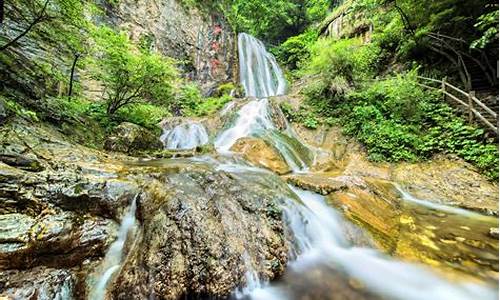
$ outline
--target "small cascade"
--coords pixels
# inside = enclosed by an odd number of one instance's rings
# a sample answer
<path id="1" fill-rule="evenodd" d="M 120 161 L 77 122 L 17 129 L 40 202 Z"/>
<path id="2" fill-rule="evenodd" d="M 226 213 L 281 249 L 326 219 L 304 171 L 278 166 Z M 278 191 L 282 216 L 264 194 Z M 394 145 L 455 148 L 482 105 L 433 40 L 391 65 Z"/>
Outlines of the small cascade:
<path id="1" fill-rule="evenodd" d="M 251 259 L 247 252 L 245 251 L 242 256 L 245 266 L 246 271 L 245 274 L 245 279 L 246 283 L 244 287 L 235 291 L 235 299 L 243 299 L 253 291 L 255 290 L 262 289 L 264 286 L 263 282 L 259 278 L 259 276 L 252 264 Z"/>
<path id="2" fill-rule="evenodd" d="M 421 199 L 415 197 L 398 185 L 395 185 L 396 190 L 401 194 L 401 198 L 406 201 L 414 203 L 420 206 L 423 206 L 435 210 L 441 211 L 452 214 L 481 219 L 490 219 L 492 218 L 468 210 L 451 206 L 441 204 Z"/>
<path id="3" fill-rule="evenodd" d="M 166 149 L 171 150 L 186 150 L 193 149 L 199 146 L 206 145 L 209 141 L 209 137 L 207 131 L 203 125 L 199 123 L 194 122 L 182 124 L 177 126 L 171 130 L 164 129 L 164 132 L 160 139 L 164 144 Z"/>
<path id="4" fill-rule="evenodd" d="M 94 300 L 98 300 L 105 299 L 106 292 L 106 288 L 114 274 L 120 269 L 122 261 L 126 242 L 129 234 L 134 228 L 136 222 L 137 196 L 133 201 L 122 220 L 117 237 L 108 250 L 101 264 L 102 275 L 98 279 L 91 291 L 89 299 Z"/>
<path id="5" fill-rule="evenodd" d="M 238 40 L 239 52 L 241 82 L 244 88 L 247 97 L 265 98 L 284 94 L 286 90 L 286 82 L 282 72 L 273 55 L 267 52 L 263 43 L 257 39 L 245 33 L 241 33 Z"/>
<path id="6" fill-rule="evenodd" d="M 353 225 L 344 220 L 342 216 L 326 204 L 324 197 L 314 193 L 290 187 L 302 202 L 289 200 L 283 206 L 284 216 L 288 227 L 293 237 L 293 244 L 291 256 L 296 258 L 288 267 L 290 274 L 280 281 L 279 285 L 270 285 L 247 291 L 246 298 L 256 300 L 261 299 L 276 300 L 310 298 L 309 291 L 296 291 L 295 286 L 311 279 L 307 275 L 316 272 L 324 272 L 325 279 L 334 274 L 345 274 L 339 278 L 355 278 L 372 293 L 390 299 L 412 299 L 416 300 L 433 299 L 496 299 L 495 291 L 479 285 L 471 284 L 452 283 L 440 277 L 426 268 L 398 261 L 386 256 L 374 249 L 358 246 L 346 238 L 346 229 Z M 319 283 L 316 278 L 317 289 L 322 287 L 328 292 L 332 290 L 327 280 Z M 421 293 L 424 288 L 426 293 Z"/>
<path id="7" fill-rule="evenodd" d="M 233 126 L 220 134 L 215 143 L 215 148 L 220 152 L 227 152 L 238 139 L 244 137 L 274 129 L 274 126 L 270 116 L 268 99 L 262 99 L 260 100 L 255 100 L 251 101 L 242 107 L 239 111 L 237 120 Z"/>

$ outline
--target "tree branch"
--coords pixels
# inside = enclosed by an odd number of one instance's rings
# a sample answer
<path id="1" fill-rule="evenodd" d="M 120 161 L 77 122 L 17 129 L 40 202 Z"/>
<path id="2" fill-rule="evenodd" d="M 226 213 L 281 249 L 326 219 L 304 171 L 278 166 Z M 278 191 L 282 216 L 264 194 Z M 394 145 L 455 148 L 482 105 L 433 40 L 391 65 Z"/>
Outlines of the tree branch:
<path id="1" fill-rule="evenodd" d="M 0 47 L 0 51 L 2 51 L 6 49 L 14 44 L 19 40 L 25 36 L 34 26 L 42 21 L 46 10 L 50 0 L 46 0 L 42 9 L 38 15 L 33 21 L 22 33 L 12 40 L 6 44 Z M 0 1 L 4 1 L 2 0 L 0 0 Z"/>

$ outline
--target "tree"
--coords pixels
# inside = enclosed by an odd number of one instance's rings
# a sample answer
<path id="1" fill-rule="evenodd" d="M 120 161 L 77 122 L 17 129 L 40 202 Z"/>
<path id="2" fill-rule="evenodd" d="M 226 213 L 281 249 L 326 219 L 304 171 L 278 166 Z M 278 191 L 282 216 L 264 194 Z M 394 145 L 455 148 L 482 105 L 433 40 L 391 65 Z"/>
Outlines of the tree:
<path id="1" fill-rule="evenodd" d="M 93 58 L 91 64 L 93 68 L 95 78 L 101 81 L 105 89 L 104 96 L 107 106 L 107 114 L 112 115 L 125 106 L 135 103 L 146 101 L 160 102 L 173 98 L 173 87 L 175 83 L 175 79 L 178 74 L 173 61 L 157 54 L 144 51 L 140 51 L 131 44 L 127 36 L 123 33 L 118 33 L 107 27 L 103 26 L 95 29 L 93 34 L 95 41 L 95 58 Z"/>

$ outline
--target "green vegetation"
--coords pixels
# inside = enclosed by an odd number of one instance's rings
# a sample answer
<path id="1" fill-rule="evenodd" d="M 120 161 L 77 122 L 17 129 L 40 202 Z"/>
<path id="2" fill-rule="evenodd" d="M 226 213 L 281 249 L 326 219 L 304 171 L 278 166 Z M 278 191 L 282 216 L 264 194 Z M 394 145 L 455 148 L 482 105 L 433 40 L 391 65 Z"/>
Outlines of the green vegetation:
<path id="1" fill-rule="evenodd" d="M 347 2 L 336 10 L 318 27 L 311 27 L 299 35 L 290 38 L 273 50 L 278 58 L 292 73 L 293 77 L 308 80 L 303 92 L 306 100 L 297 111 L 284 102 L 280 106 L 289 120 L 302 123 L 305 127 L 315 129 L 321 124 L 342 126 L 345 133 L 356 138 L 366 146 L 370 159 L 377 161 L 416 161 L 429 158 L 438 153 L 448 153 L 457 155 L 472 163 L 491 179 L 498 179 L 498 147 L 494 138 L 488 138 L 484 130 L 469 124 L 443 100 L 442 96 L 420 86 L 416 77 L 418 73 L 437 78 L 448 75 L 450 80 L 466 89 L 472 82 L 466 75 L 473 54 L 487 58 L 494 49 L 492 43 L 498 42 L 498 6 L 492 6 L 480 1 L 425 1 L 417 3 L 405 0 L 394 1 L 361 0 Z M 340 36 L 326 38 L 318 36 L 339 12 L 344 12 L 346 21 Z M 466 66 L 448 58 L 448 52 L 470 62 Z M 436 41 L 447 40 L 448 45 L 435 50 Z M 487 65 L 488 59 L 476 60 L 471 63 Z M 368 34 L 369 26 L 375 29 Z M 461 38 L 460 43 L 453 37 Z"/>
<path id="2" fill-rule="evenodd" d="M 197 6 L 203 9 L 213 11 L 215 10 L 222 11 L 236 32 L 246 32 L 259 38 L 272 45 L 279 43 L 303 30 L 309 25 L 313 24 L 322 20 L 327 14 L 335 1 L 325 0 L 277 0 L 273 1 L 251 0 L 211 0 L 207 1 L 197 0 L 181 0 L 186 7 Z"/>
<path id="3" fill-rule="evenodd" d="M 0 33 L 0 47 L 4 48 L 0 53 L 0 68 L 10 70 L 9 76 L 1 74 L 3 88 L 1 95 L 10 95 L 1 101 L 10 115 L 16 115 L 31 121 L 41 120 L 60 125 L 70 134 L 71 128 L 85 128 L 86 124 L 92 124 L 96 136 L 103 137 L 121 122 L 127 121 L 143 126 L 149 129 L 159 131 L 158 124 L 163 118 L 174 115 L 181 116 L 199 116 L 213 113 L 231 99 L 229 92 L 236 87 L 230 83 L 222 84 L 212 98 L 204 98 L 198 86 L 180 75 L 180 62 L 162 55 L 152 50 L 152 37 L 148 35 L 141 36 L 138 42 L 134 43 L 125 32 L 120 32 L 105 25 L 94 25 L 84 14 L 90 14 L 98 18 L 104 14 L 102 8 L 89 1 L 55 0 L 38 1 L 13 1 L 6 4 L 7 22 L 18 22 L 21 35 Z M 53 57 L 43 57 L 38 55 L 28 58 L 18 55 L 18 49 L 26 44 L 35 49 L 49 49 L 58 55 Z M 96 82 L 103 95 L 85 96 L 80 83 L 91 80 Z M 98 146 L 99 141 L 82 137 L 82 141 L 91 143 Z M 74 69 L 78 70 L 79 80 L 73 80 Z M 117 5 L 119 1 L 107 1 L 108 4 Z M 22 90 L 23 86 L 30 87 Z"/>

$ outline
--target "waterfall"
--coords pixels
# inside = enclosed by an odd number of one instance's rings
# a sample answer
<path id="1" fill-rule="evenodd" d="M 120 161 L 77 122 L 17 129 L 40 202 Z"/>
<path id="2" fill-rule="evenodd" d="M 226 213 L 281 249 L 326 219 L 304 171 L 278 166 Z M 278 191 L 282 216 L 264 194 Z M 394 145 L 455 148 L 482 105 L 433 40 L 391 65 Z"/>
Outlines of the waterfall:
<path id="1" fill-rule="evenodd" d="M 193 122 L 179 125 L 172 130 L 164 129 L 164 132 L 160 139 L 164 144 L 166 149 L 173 150 L 186 150 L 193 149 L 199 146 L 206 145 L 209 141 L 208 132 L 202 124 Z"/>
<path id="2" fill-rule="evenodd" d="M 265 98 L 284 94 L 286 90 L 286 82 L 282 72 L 273 55 L 267 52 L 265 47 L 261 41 L 245 33 L 240 33 L 238 39 L 240 66 L 240 71 L 241 83 L 243 86 L 247 97 Z"/>
<path id="3" fill-rule="evenodd" d="M 232 126 L 221 133 L 215 140 L 214 145 L 218 152 L 223 153 L 227 153 L 237 140 L 244 137 L 253 136 L 262 138 L 278 150 L 292 170 L 296 172 L 307 170 L 308 166 L 306 160 L 296 148 L 295 137 L 289 135 L 285 138 L 285 134 L 277 134 L 278 131 L 273 121 L 268 97 L 280 95 L 284 94 L 286 90 L 286 81 L 281 70 L 276 61 L 273 55 L 267 52 L 262 42 L 247 34 L 241 33 L 239 37 L 240 72 L 241 83 L 244 88 L 247 97 L 256 97 L 257 99 L 251 100 L 238 111 L 237 118 Z"/>
<path id="4" fill-rule="evenodd" d="M 323 196 L 310 192 L 289 186 L 297 198 L 284 200 L 282 204 L 283 218 L 289 238 L 289 264 L 284 276 L 276 284 L 262 281 L 246 253 L 242 256 L 246 269 L 245 277 L 246 285 L 235 291 L 233 296 L 237 299 L 270 300 L 301 299 L 322 299 L 309 290 L 322 289 L 328 296 L 336 290 L 329 284 L 337 280 L 344 281 L 345 288 L 353 290 L 348 279 L 354 279 L 367 289 L 363 292 L 387 299 L 423 300 L 432 299 L 495 299 L 496 295 L 495 291 L 479 284 L 451 282 L 441 277 L 428 268 L 400 261 L 366 245 L 369 239 L 362 230 L 346 220 L 339 212 L 327 205 Z M 297 143 L 292 130 L 287 130 L 284 134 L 278 131 L 273 122 L 267 97 L 284 94 L 286 85 L 282 73 L 271 54 L 267 53 L 262 42 L 246 34 L 239 34 L 239 45 L 241 82 L 248 97 L 256 97 L 241 108 L 233 125 L 218 136 L 215 142 L 216 149 L 220 152 L 228 152 L 233 144 L 240 138 L 248 136 L 262 137 L 272 144 L 283 156 L 294 171 L 307 172 L 307 165 L 297 151 Z M 234 173 L 242 173 L 249 172 L 248 167 L 230 164 L 218 168 Z M 425 204 L 406 193 L 402 193 L 403 199 L 418 204 Z M 353 239 L 353 232 L 355 238 L 361 242 L 355 243 Z M 308 283 L 315 283 L 309 289 Z"/>
<path id="5" fill-rule="evenodd" d="M 227 152 L 236 141 L 240 138 L 252 135 L 256 133 L 263 132 L 274 129 L 274 125 L 271 119 L 269 109 L 269 104 L 267 99 L 251 101 L 242 107 L 238 113 L 238 117 L 234 125 L 219 135 L 215 142 L 215 148 L 221 152 Z"/>
<path id="6" fill-rule="evenodd" d="M 98 279 L 96 283 L 91 290 L 89 299 L 96 300 L 101 300 L 105 299 L 106 292 L 106 288 L 110 280 L 115 273 L 120 268 L 122 263 L 125 245 L 130 231 L 132 230 L 136 223 L 136 217 L 135 217 L 137 206 L 137 196 L 133 201 L 122 220 L 117 237 L 108 250 L 101 264 L 102 275 Z"/>

